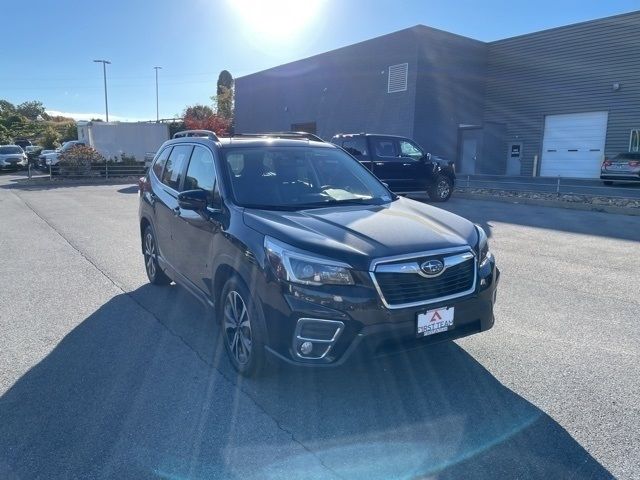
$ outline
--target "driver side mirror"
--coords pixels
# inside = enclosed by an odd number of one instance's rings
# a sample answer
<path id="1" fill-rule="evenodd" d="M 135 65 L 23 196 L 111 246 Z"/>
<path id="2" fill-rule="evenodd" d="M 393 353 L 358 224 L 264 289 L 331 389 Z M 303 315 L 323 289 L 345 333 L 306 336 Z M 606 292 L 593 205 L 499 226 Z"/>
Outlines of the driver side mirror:
<path id="1" fill-rule="evenodd" d="M 178 194 L 178 204 L 181 209 L 188 210 L 196 211 L 196 212 L 205 210 L 208 204 L 209 199 L 209 195 L 206 191 L 201 189 L 195 190 L 190 190 L 182 192 Z"/>

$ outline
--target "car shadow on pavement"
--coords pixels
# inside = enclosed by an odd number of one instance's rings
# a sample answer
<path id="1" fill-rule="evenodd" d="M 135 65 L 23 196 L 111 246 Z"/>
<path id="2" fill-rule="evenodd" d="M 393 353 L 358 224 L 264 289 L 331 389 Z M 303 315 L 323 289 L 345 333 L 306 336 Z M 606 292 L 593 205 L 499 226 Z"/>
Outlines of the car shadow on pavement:
<path id="1" fill-rule="evenodd" d="M 26 373 L 0 398 L 0 478 L 333 478 L 376 479 L 399 478 L 610 478 L 611 474 L 550 417 L 501 383 L 456 343 L 438 344 L 427 349 L 375 360 L 356 361 L 339 368 L 321 370 L 280 366 L 258 380 L 238 377 L 229 365 L 211 314 L 179 286 L 164 288 L 146 285 L 132 292 L 114 297 L 77 326 L 48 355 Z"/>

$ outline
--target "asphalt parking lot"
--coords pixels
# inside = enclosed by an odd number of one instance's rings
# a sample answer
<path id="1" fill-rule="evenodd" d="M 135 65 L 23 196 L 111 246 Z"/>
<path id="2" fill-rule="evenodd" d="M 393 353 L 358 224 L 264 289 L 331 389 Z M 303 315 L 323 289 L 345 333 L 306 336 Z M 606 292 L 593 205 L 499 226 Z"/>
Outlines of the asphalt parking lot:
<path id="1" fill-rule="evenodd" d="M 266 378 L 251 381 L 237 377 L 226 361 L 212 316 L 180 287 L 154 287 L 147 284 L 140 252 L 137 224 L 137 188 L 126 185 L 15 188 L 14 176 L 2 176 L 0 188 L 0 478 L 158 478 L 175 479 L 244 478 L 266 479 L 511 478 L 640 478 L 640 294 L 640 217 L 481 201 L 454 199 L 443 206 L 484 226 L 502 271 L 494 329 L 485 333 L 428 349 L 329 370 L 282 368 Z"/>

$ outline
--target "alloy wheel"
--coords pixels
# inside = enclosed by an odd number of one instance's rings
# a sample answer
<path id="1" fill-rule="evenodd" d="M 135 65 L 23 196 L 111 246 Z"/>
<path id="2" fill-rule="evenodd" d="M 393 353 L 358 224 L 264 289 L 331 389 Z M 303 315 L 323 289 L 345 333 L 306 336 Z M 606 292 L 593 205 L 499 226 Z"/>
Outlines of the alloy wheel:
<path id="1" fill-rule="evenodd" d="M 241 295 L 237 291 L 233 290 L 228 293 L 225 302 L 223 312 L 224 317 L 223 324 L 225 339 L 230 351 L 236 362 L 240 365 L 244 365 L 248 363 L 251 355 L 252 341 L 252 337 L 251 326 L 248 309 Z"/>
<path id="2" fill-rule="evenodd" d="M 148 232 L 145 237 L 145 251 L 144 249 L 145 264 L 149 277 L 153 279 L 156 275 L 156 254 L 155 243 L 152 233 Z"/>
<path id="3" fill-rule="evenodd" d="M 440 199 L 444 199 L 447 198 L 450 193 L 450 186 L 448 181 L 444 179 L 443 179 L 438 182 L 437 187 L 437 194 Z"/>

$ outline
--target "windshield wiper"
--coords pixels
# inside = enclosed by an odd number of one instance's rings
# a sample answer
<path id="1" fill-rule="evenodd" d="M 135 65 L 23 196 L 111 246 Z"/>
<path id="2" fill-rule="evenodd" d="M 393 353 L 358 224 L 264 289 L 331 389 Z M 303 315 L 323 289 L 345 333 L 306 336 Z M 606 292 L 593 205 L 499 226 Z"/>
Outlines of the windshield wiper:
<path id="1" fill-rule="evenodd" d="M 301 204 L 297 204 L 296 207 L 301 208 L 309 208 L 330 206 L 341 205 L 380 205 L 379 201 L 376 201 L 372 198 L 355 198 L 351 199 L 332 199 L 328 200 Z"/>

